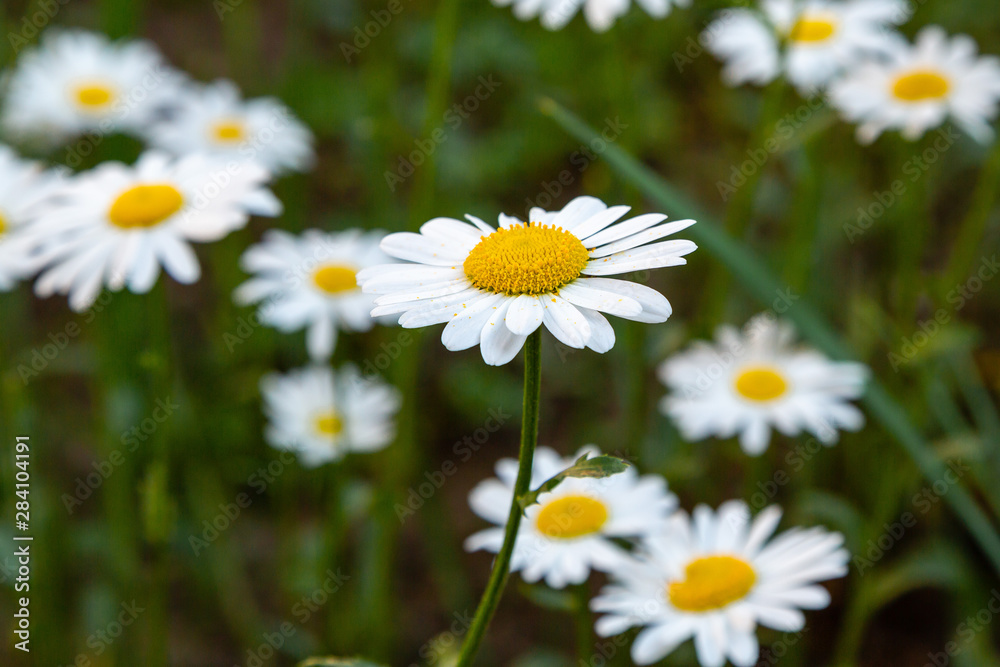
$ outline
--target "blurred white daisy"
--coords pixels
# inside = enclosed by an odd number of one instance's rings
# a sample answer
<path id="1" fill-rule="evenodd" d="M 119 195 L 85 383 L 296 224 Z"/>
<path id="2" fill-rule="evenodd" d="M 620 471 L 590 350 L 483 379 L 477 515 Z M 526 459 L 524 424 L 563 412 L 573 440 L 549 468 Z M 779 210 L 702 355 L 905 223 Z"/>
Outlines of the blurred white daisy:
<path id="1" fill-rule="evenodd" d="M 365 453 L 384 449 L 395 437 L 394 418 L 401 405 L 399 391 L 379 380 L 363 379 L 355 367 L 347 365 L 335 373 L 327 366 L 313 366 L 291 371 L 287 374 L 269 374 L 260 381 L 265 414 L 269 421 L 264 436 L 274 448 L 295 452 L 305 467 L 314 467 L 343 458 L 349 452 Z"/>
<path id="2" fill-rule="evenodd" d="M 26 277 L 30 268 L 25 262 L 29 248 L 26 244 L 28 237 L 24 232 L 29 224 L 51 196 L 58 191 L 65 176 L 64 172 L 56 170 L 46 170 L 38 163 L 22 160 L 9 147 L 0 145 L 0 291 L 10 290 L 17 281 Z"/>
<path id="3" fill-rule="evenodd" d="M 722 667 L 728 658 L 736 667 L 751 667 L 757 663 L 759 651 L 756 629 L 757 624 L 786 632 L 797 632 L 804 627 L 803 609 L 822 609 L 830 604 L 829 592 L 817 583 L 846 575 L 849 553 L 842 548 L 843 536 L 818 528 L 793 528 L 768 541 L 782 516 L 779 507 L 768 507 L 751 522 L 747 506 L 738 500 L 724 503 L 715 514 L 706 506 L 696 507 L 692 520 L 682 511 L 670 518 L 663 531 L 646 540 L 632 562 L 612 572 L 612 583 L 590 602 L 592 610 L 605 613 L 595 624 L 600 636 L 618 635 L 631 627 L 642 627 L 630 650 L 635 664 L 646 665 L 659 661 L 692 636 L 698 659 L 702 667 Z"/>
<path id="4" fill-rule="evenodd" d="M 297 237 L 279 230 L 271 230 L 265 234 L 263 242 L 248 249 L 241 260 L 242 269 L 256 275 L 239 287 L 234 296 L 237 302 L 244 305 L 261 302 L 260 320 L 286 333 L 306 328 L 307 347 L 312 359 L 319 361 L 328 359 L 334 351 L 339 329 L 355 332 L 370 330 L 375 322 L 371 315 L 375 297 L 361 292 L 355 277 L 360 269 L 384 263 L 390 259 L 378 248 L 383 233 L 357 230 L 333 233 L 310 230 Z"/>
<path id="5" fill-rule="evenodd" d="M 611 28 L 616 20 L 627 13 L 631 4 L 631 0 L 492 0 L 498 6 L 512 5 L 514 15 L 521 20 L 530 20 L 540 15 L 542 25 L 549 30 L 558 30 L 565 26 L 576 14 L 581 6 L 588 24 L 596 32 L 604 32 Z M 654 18 L 662 18 L 668 15 L 673 6 L 689 7 L 692 0 L 634 0 Z"/>
<path id="6" fill-rule="evenodd" d="M 940 27 L 932 26 L 921 30 L 912 46 L 902 41 L 897 42 L 888 59 L 861 63 L 830 88 L 830 99 L 847 121 L 859 123 L 858 140 L 870 144 L 886 129 L 899 129 L 908 140 L 918 139 L 928 130 L 941 125 L 949 116 L 976 140 L 985 143 L 995 136 L 990 124 L 996 117 L 1000 100 L 1000 59 L 994 56 L 977 57 L 977 44 L 972 38 L 962 35 L 951 38 Z"/>
<path id="7" fill-rule="evenodd" d="M 55 142 L 86 132 L 102 135 L 115 132 L 137 133 L 154 121 L 158 112 L 175 100 L 183 76 L 167 66 L 154 46 L 144 41 L 111 42 L 103 35 L 76 30 L 46 32 L 40 47 L 25 52 L 20 56 L 7 84 L 1 123 L 9 137 L 18 140 L 37 140 Z"/>
<path id="8" fill-rule="evenodd" d="M 688 240 L 655 241 L 695 224 L 691 219 L 659 225 L 667 216 L 651 213 L 614 224 L 630 210 L 628 206 L 609 207 L 594 197 L 577 197 L 558 213 L 532 208 L 528 224 L 501 213 L 499 231 L 474 216 L 466 216 L 472 224 L 449 218 L 436 218 L 424 224 L 418 233 L 390 233 L 380 245 L 388 255 L 414 263 L 377 266 L 360 271 L 358 279 L 364 291 L 379 295 L 373 316 L 400 314 L 399 325 L 410 328 L 446 323 L 441 340 L 448 350 L 463 350 L 479 345 L 485 362 L 492 365 L 506 364 L 518 353 L 527 337 L 543 324 L 559 341 L 572 348 L 587 347 L 601 353 L 611 349 L 615 340 L 613 328 L 599 311 L 642 322 L 663 323 L 672 312 L 667 298 L 649 287 L 604 276 L 685 264 L 684 256 L 697 248 Z"/>
<path id="9" fill-rule="evenodd" d="M 152 126 L 148 132 L 148 139 L 153 146 L 177 155 L 199 152 L 228 159 L 243 160 L 256 160 L 273 173 L 305 170 L 313 164 L 312 134 L 281 102 L 273 98 L 263 98 L 244 101 L 236 85 L 225 79 L 209 85 L 192 84 L 179 96 L 177 108 L 163 121 Z"/>
<path id="10" fill-rule="evenodd" d="M 642 538 L 666 519 L 677 507 L 676 497 L 668 491 L 666 480 L 656 475 L 639 476 L 635 468 L 630 466 L 624 472 L 603 478 L 566 478 L 554 490 L 539 495 L 538 504 L 528 507 L 520 524 L 511 563 L 511 571 L 520 571 L 524 581 L 536 582 L 543 578 L 550 587 L 559 588 L 585 581 L 592 570 L 611 571 L 628 563 L 628 552 L 611 540 L 618 538 Z M 519 462 L 509 458 L 500 460 L 495 467 L 497 477 L 480 482 L 470 493 L 469 503 L 475 513 L 498 526 L 481 531 L 465 539 L 467 551 L 484 550 L 495 553 L 500 550 L 512 500 Z M 538 447 L 533 463 L 530 486 L 533 490 L 557 474 L 569 468 L 584 454 L 600 455 L 596 447 L 586 446 L 570 457 L 564 458 L 548 447 Z"/>
<path id="11" fill-rule="evenodd" d="M 863 413 L 847 401 L 862 396 L 869 373 L 867 367 L 859 363 L 831 361 L 814 350 L 793 348 L 794 330 L 790 325 L 761 314 L 750 321 L 742 333 L 730 326 L 719 327 L 714 344 L 699 342 L 660 365 L 659 376 L 672 392 L 662 401 L 662 411 L 674 419 L 686 440 L 699 440 L 712 436 L 727 438 L 739 434 L 741 447 L 749 455 L 760 455 L 769 445 L 772 427 L 787 435 L 796 435 L 805 429 L 826 444 L 833 444 L 838 438 L 838 429 L 859 430 L 864 422 Z"/>
<path id="12" fill-rule="evenodd" d="M 903 0 L 849 0 L 845 2 L 834 0 L 764 0 L 761 4 L 762 12 L 746 9 L 729 9 L 707 27 L 702 38 L 707 48 L 726 63 L 722 76 L 730 86 L 749 82 L 765 86 L 783 73 L 799 90 L 809 90 L 826 85 L 837 74 L 863 54 L 886 52 L 894 40 L 888 33 L 890 26 L 905 21 L 907 5 Z"/>
<path id="13" fill-rule="evenodd" d="M 162 265 L 179 283 L 194 283 L 200 276 L 200 266 L 189 242 L 212 242 L 245 225 L 251 214 L 275 216 L 283 210 L 280 203 L 265 185 L 270 175 L 256 163 L 223 168 L 216 162 L 197 155 L 176 159 L 157 152 L 145 152 L 134 166 L 111 161 L 67 180 L 57 199 L 43 209 L 30 227 L 29 235 L 36 249 L 31 261 L 34 268 L 44 270 L 35 284 L 36 295 L 44 297 L 57 293 L 68 294 L 71 308 L 82 311 L 91 305 L 104 285 L 116 292 L 126 285 L 134 293 L 146 293 L 153 287 Z"/>

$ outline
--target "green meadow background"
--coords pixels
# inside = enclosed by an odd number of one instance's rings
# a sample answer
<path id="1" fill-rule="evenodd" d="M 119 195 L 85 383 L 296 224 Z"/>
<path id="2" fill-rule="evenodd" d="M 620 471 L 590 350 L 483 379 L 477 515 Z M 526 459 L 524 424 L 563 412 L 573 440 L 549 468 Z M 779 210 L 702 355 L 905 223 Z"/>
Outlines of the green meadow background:
<path id="1" fill-rule="evenodd" d="M 463 553 L 462 539 L 485 525 L 469 511 L 465 497 L 501 457 L 517 455 L 522 366 L 485 367 L 477 350 L 448 354 L 432 331 L 391 328 L 341 336 L 334 361 L 377 370 L 406 393 L 397 442 L 381 452 L 310 471 L 264 443 L 258 383 L 263 374 L 307 364 L 303 338 L 262 327 L 229 297 L 244 277 L 237 257 L 267 229 L 411 229 L 433 216 L 524 214 L 532 204 L 558 208 L 580 193 L 683 219 L 686 207 L 609 158 L 632 155 L 704 212 L 701 224 L 758 256 L 775 282 L 762 285 L 739 273 L 743 259 L 702 248 L 682 267 L 637 276 L 672 299 L 674 316 L 655 327 L 615 320 L 618 344 L 604 356 L 544 342 L 541 442 L 567 454 L 591 442 L 667 479 L 686 507 L 744 497 L 755 511 L 773 502 L 786 507 L 785 526 L 821 524 L 844 533 L 854 559 L 849 577 L 831 583 L 831 608 L 808 614 L 807 631 L 789 635 L 761 630 L 762 666 L 997 666 L 997 566 L 951 504 L 966 490 L 995 538 L 1000 496 L 1000 351 L 997 249 L 1000 150 L 947 130 L 908 144 L 893 133 L 864 148 L 819 97 L 806 101 L 784 86 L 724 88 L 718 63 L 698 45 L 697 36 L 723 2 L 702 0 L 659 21 L 635 7 L 608 34 L 593 34 L 580 16 L 554 34 L 484 0 L 48 0 L 3 0 L 1 62 L 8 67 L 45 26 L 75 26 L 154 41 L 172 63 L 199 80 L 231 77 L 248 96 L 275 95 L 316 133 L 317 168 L 275 183 L 286 212 L 198 249 L 205 276 L 193 287 L 162 278 L 151 295 L 105 294 L 89 313 L 73 314 L 63 298 L 35 299 L 28 284 L 0 297 L 0 665 L 287 666 L 313 655 L 365 656 L 388 665 L 449 664 L 490 571 L 490 555 Z M 828 450 L 809 438 L 776 437 L 764 457 L 748 460 L 733 441 L 684 442 L 656 408 L 663 392 L 654 365 L 693 340 L 767 309 L 784 316 L 819 313 L 837 334 L 829 340 L 869 364 L 898 409 L 865 403 L 883 416 Z M 594 640 L 577 605 L 582 594 L 527 586 L 514 576 L 480 656 L 480 664 L 534 667 L 628 665 L 627 641 Z M 14 439 L 27 434 L 31 448 L 31 654 L 14 651 Z M 932 22 L 975 37 L 984 52 L 1000 52 L 1000 14 L 990 2 L 916 2 L 907 33 Z M 39 157 L 84 169 L 106 159 L 133 160 L 142 145 L 124 137 L 89 137 Z M 901 445 L 899 434 L 916 434 L 925 474 Z M 696 665 L 690 643 L 663 664 Z M 599 133 L 587 136 L 564 109 Z"/>

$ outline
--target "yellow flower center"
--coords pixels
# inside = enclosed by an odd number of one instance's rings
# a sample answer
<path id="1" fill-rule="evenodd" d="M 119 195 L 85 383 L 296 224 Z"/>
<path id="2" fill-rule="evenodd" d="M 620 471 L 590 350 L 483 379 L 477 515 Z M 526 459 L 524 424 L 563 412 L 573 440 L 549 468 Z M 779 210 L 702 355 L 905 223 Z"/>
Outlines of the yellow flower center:
<path id="1" fill-rule="evenodd" d="M 503 228 L 483 238 L 470 252 L 463 265 L 465 273 L 476 288 L 510 296 L 525 294 L 536 295 L 554 292 L 579 277 L 589 260 L 588 251 L 579 239 L 564 229 L 539 223 L 533 223 Z"/>
<path id="2" fill-rule="evenodd" d="M 318 269 L 313 275 L 313 280 L 316 286 L 321 290 L 329 294 L 337 294 L 358 289 L 356 274 L 356 270 L 352 267 L 341 265 L 327 265 Z"/>
<path id="3" fill-rule="evenodd" d="M 0 213 L 0 237 L 7 231 L 8 224 L 4 216 Z"/>
<path id="4" fill-rule="evenodd" d="M 598 500 L 585 496 L 567 496 L 550 502 L 540 511 L 536 519 L 536 526 L 539 532 L 551 538 L 572 539 L 597 532 L 609 518 L 606 506 Z"/>
<path id="5" fill-rule="evenodd" d="M 745 398 L 755 401 L 765 402 L 773 400 L 783 395 L 787 389 L 787 382 L 781 374 L 773 369 L 765 367 L 747 369 L 740 373 L 736 379 L 735 384 L 736 391 Z"/>
<path id="6" fill-rule="evenodd" d="M 93 111 L 102 109 L 110 104 L 114 101 L 116 96 L 114 91 L 110 86 L 99 83 L 88 83 L 77 86 L 74 91 L 76 102 L 85 109 Z"/>
<path id="7" fill-rule="evenodd" d="M 160 224 L 180 210 L 184 204 L 184 197 L 174 186 L 165 184 L 145 184 L 135 186 L 119 195 L 110 208 L 108 215 L 110 222 L 116 226 L 123 229 L 150 228 Z"/>
<path id="8" fill-rule="evenodd" d="M 677 609 L 689 612 L 705 612 L 723 608 L 732 603 L 745 597 L 752 589 L 756 581 L 756 573 L 748 563 L 741 559 L 730 556 L 710 556 L 694 560 L 685 567 L 685 580 L 669 584 L 667 591 L 670 602 Z"/>
<path id="9" fill-rule="evenodd" d="M 343 429 L 343 423 L 340 417 L 334 411 L 323 414 L 316 418 L 315 425 L 317 431 L 324 436 L 335 436 L 341 433 Z"/>
<path id="10" fill-rule="evenodd" d="M 213 138 L 220 143 L 235 143 L 242 142 L 246 137 L 246 132 L 245 125 L 240 120 L 224 120 L 214 124 L 211 133 Z"/>
<path id="11" fill-rule="evenodd" d="M 907 102 L 919 102 L 943 98 L 947 96 L 951 88 L 949 80 L 939 73 L 928 70 L 917 70 L 901 76 L 894 83 L 892 92 L 897 99 Z"/>
<path id="12" fill-rule="evenodd" d="M 817 43 L 825 41 L 832 37 L 836 31 L 837 25 L 835 21 L 828 18 L 803 16 L 796 21 L 789 34 L 789 40 L 793 42 L 804 43 Z"/>

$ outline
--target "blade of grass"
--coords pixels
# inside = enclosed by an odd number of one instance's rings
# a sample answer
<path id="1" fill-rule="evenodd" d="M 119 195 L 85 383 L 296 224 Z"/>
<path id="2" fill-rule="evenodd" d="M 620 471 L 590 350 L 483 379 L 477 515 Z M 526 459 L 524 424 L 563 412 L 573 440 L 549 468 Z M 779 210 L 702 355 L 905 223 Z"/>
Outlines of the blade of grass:
<path id="1" fill-rule="evenodd" d="M 764 304 L 770 304 L 784 289 L 759 258 L 727 235 L 713 217 L 642 164 L 615 145 L 608 145 L 602 156 L 623 177 L 633 182 L 648 196 L 666 210 L 677 216 L 692 217 L 700 222 L 685 233 L 728 269 L 745 289 Z M 890 395 L 877 379 L 872 379 L 863 400 L 869 412 L 900 444 L 929 482 L 943 478 L 946 469 L 904 410 Z M 955 486 L 945 498 L 1000 573 L 1000 538 L 990 520 L 963 487 Z M 851 350 L 815 310 L 808 303 L 798 302 L 785 315 L 794 322 L 802 336 L 831 357 L 839 359 L 852 359 Z M 550 99 L 546 98 L 540 102 L 541 111 L 578 140 L 589 141 L 597 136 L 596 132 L 580 119 Z"/>

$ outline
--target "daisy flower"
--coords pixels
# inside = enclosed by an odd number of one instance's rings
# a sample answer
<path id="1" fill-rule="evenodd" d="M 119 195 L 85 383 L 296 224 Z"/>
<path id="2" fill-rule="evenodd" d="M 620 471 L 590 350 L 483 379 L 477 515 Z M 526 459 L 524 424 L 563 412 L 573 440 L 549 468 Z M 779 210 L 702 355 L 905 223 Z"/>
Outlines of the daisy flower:
<path id="1" fill-rule="evenodd" d="M 125 286 L 135 293 L 148 293 L 157 279 L 161 265 L 180 283 L 191 284 L 200 278 L 200 266 L 189 242 L 212 242 L 245 225 L 251 214 L 273 216 L 281 213 L 281 204 L 265 186 L 270 174 L 254 163 L 220 169 L 218 163 L 197 155 L 176 159 L 157 152 L 147 152 L 132 166 L 110 161 L 68 180 L 56 199 L 41 211 L 29 231 L 36 249 L 31 261 L 35 269 L 44 269 L 35 286 L 36 295 L 46 297 L 56 293 L 68 294 L 71 308 L 80 311 L 92 305 L 103 285 L 116 292 Z"/>
<path id="2" fill-rule="evenodd" d="M 253 158 L 275 174 L 287 171 L 303 171 L 313 164 L 312 134 L 280 101 L 273 98 L 265 98 L 243 101 L 236 85 L 224 79 L 210 85 L 192 85 L 180 96 L 178 108 L 164 121 L 153 126 L 148 133 L 148 139 L 153 146 L 177 155 L 192 153 L 204 153 L 226 159 L 248 160 Z"/>
<path id="3" fill-rule="evenodd" d="M 833 0 L 765 0 L 761 4 L 762 12 L 746 9 L 732 9 L 725 12 L 705 30 L 703 40 L 710 51 L 726 62 L 722 77 L 730 86 L 750 82 L 764 86 L 783 73 L 799 90 L 809 90 L 825 85 L 845 67 L 853 63 L 860 54 L 887 51 L 892 40 L 887 34 L 888 27 L 902 22 L 906 16 L 906 3 L 901 0 L 851 0 L 844 2 Z"/>
<path id="4" fill-rule="evenodd" d="M 399 391 L 379 380 L 363 379 L 355 367 L 348 365 L 335 373 L 327 366 L 314 366 L 291 371 L 287 374 L 269 374 L 262 379 L 261 388 L 268 425 L 265 432 L 266 439 L 274 448 L 295 452 L 306 467 L 314 467 L 341 459 L 349 452 L 366 453 L 384 449 L 395 437 L 394 417 L 401 405 Z"/>
<path id="5" fill-rule="evenodd" d="M 990 122 L 996 118 L 1000 99 L 1000 60 L 993 56 L 977 58 L 977 46 L 972 38 L 962 35 L 950 39 L 940 27 L 932 26 L 920 31 L 913 46 L 898 41 L 886 61 L 863 62 L 830 87 L 830 99 L 847 121 L 859 123 L 858 138 L 862 143 L 871 143 L 886 129 L 900 129 L 907 139 L 916 140 L 928 130 L 941 125 L 949 116 L 977 141 L 988 143 L 994 135 Z"/>
<path id="6" fill-rule="evenodd" d="M 692 636 L 698 659 L 703 667 L 722 667 L 728 658 L 736 667 L 752 667 L 758 662 L 759 648 L 755 630 L 758 624 L 784 632 L 797 632 L 804 627 L 803 609 L 821 609 L 829 605 L 830 595 L 818 582 L 845 576 L 850 553 L 842 548 L 843 536 L 818 528 L 793 528 L 771 539 L 781 517 L 780 507 L 767 507 L 751 522 L 748 507 L 741 501 L 729 501 L 714 512 L 707 506 L 696 507 L 692 520 L 682 511 L 671 517 L 661 531 L 645 541 L 632 562 L 612 572 L 612 583 L 591 601 L 591 609 L 606 614 L 595 623 L 600 636 L 618 635 L 631 627 L 642 627 L 631 648 L 634 663 L 644 665 L 659 661 Z"/>
<path id="7" fill-rule="evenodd" d="M 241 259 L 241 268 L 255 276 L 239 287 L 233 297 L 242 305 L 264 302 L 259 312 L 261 321 L 285 332 L 307 329 L 307 347 L 312 358 L 318 361 L 327 359 L 333 354 L 339 329 L 353 332 L 370 330 L 375 322 L 370 313 L 374 306 L 374 297 L 361 292 L 355 277 L 360 269 L 384 263 L 389 259 L 379 248 L 382 232 L 363 233 L 360 229 L 331 234 L 312 229 L 297 237 L 279 230 L 271 230 L 265 234 L 263 242 L 248 249 Z"/>
<path id="8" fill-rule="evenodd" d="M 61 171 L 43 169 L 41 165 L 20 159 L 10 148 L 0 145 L 0 292 L 11 289 L 16 281 L 26 277 L 28 271 L 24 261 L 28 250 L 23 242 L 26 238 L 25 231 L 39 209 L 53 193 L 58 191 L 65 176 Z"/>
<path id="9" fill-rule="evenodd" d="M 673 419 L 687 440 L 699 440 L 712 436 L 727 438 L 739 433 L 741 447 L 749 455 L 759 455 L 768 447 L 772 426 L 787 435 L 796 435 L 805 429 L 826 444 L 833 444 L 838 438 L 837 428 L 859 430 L 864 422 L 863 413 L 847 401 L 861 397 L 869 373 L 867 367 L 859 363 L 831 361 L 814 350 L 792 348 L 794 330 L 790 325 L 760 314 L 749 322 L 742 333 L 729 326 L 719 327 L 714 345 L 700 341 L 663 363 L 659 369 L 660 378 L 672 392 L 662 401 L 662 411 Z"/>
<path id="10" fill-rule="evenodd" d="M 498 230 L 472 216 L 466 216 L 470 223 L 448 218 L 436 218 L 424 224 L 418 233 L 390 233 L 380 245 L 388 255 L 413 263 L 384 265 L 364 269 L 357 275 L 363 291 L 379 295 L 372 316 L 401 314 L 399 324 L 411 328 L 446 323 L 441 340 L 448 350 L 463 350 L 479 345 L 485 362 L 492 365 L 503 365 L 515 357 L 528 336 L 543 324 L 560 341 L 573 349 L 587 347 L 601 353 L 610 350 L 615 340 L 613 328 L 598 310 L 644 323 L 663 323 L 672 312 L 667 298 L 649 287 L 604 276 L 687 263 L 683 256 L 697 249 L 692 241 L 678 240 L 650 243 L 693 225 L 693 219 L 659 225 L 667 216 L 659 214 L 642 215 L 616 224 L 630 209 L 626 206 L 609 207 L 594 197 L 577 197 L 558 213 L 532 208 L 528 223 L 500 214 Z"/>
<path id="11" fill-rule="evenodd" d="M 158 112 L 171 103 L 176 96 L 182 76 L 167 66 L 154 46 L 144 41 L 110 42 L 102 35 L 76 30 L 47 32 L 40 47 L 26 52 L 20 58 L 8 82 L 1 122 L 6 133 L 20 140 L 31 138 L 54 142 L 86 132 L 104 134 L 115 132 L 137 133 L 154 120 Z"/>
<path id="12" fill-rule="evenodd" d="M 514 15 L 521 20 L 530 20 L 540 15 L 542 25 L 549 30 L 558 30 L 565 26 L 575 15 L 581 6 L 588 24 L 596 32 L 604 32 L 611 28 L 616 20 L 628 12 L 631 4 L 630 0 L 492 0 L 498 6 L 512 5 Z M 636 0 L 653 18 L 662 18 L 668 15 L 673 6 L 689 7 L 692 0 Z"/>
<path id="13" fill-rule="evenodd" d="M 667 484 L 662 477 L 651 475 L 640 477 L 633 466 L 624 472 L 604 478 L 566 478 L 554 490 L 539 495 L 538 504 L 528 507 L 520 524 L 511 563 L 511 571 L 520 571 L 523 579 L 531 583 L 542 579 L 554 589 L 584 582 L 592 570 L 611 571 L 628 563 L 628 553 L 611 540 L 618 538 L 641 538 L 665 519 L 677 506 L 676 497 L 667 490 Z M 470 492 L 469 503 L 475 513 L 498 526 L 479 532 L 466 539 L 465 548 L 470 551 L 482 549 L 495 553 L 500 550 L 513 496 L 518 464 L 515 459 L 501 459 L 496 466 L 497 477 L 483 481 Z M 570 467 L 584 454 L 600 454 L 596 447 L 586 446 L 570 458 L 562 458 L 551 448 L 539 447 L 533 462 L 531 485 L 533 489 Z"/>

